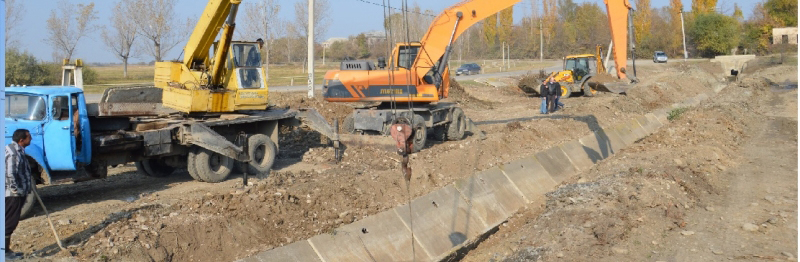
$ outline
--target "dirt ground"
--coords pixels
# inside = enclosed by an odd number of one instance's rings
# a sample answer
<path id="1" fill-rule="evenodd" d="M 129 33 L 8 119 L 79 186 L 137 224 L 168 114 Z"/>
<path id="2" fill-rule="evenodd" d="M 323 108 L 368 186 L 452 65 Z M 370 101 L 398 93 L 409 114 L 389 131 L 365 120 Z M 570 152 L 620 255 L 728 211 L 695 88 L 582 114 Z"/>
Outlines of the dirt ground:
<path id="1" fill-rule="evenodd" d="M 29 254 L 29 260 L 150 261 L 231 261 L 333 230 L 337 227 L 399 205 L 478 171 L 508 162 L 568 140 L 579 138 L 602 126 L 609 126 L 700 93 L 710 93 L 722 80 L 720 68 L 707 62 L 686 64 L 678 63 L 643 66 L 639 71 L 642 82 L 625 96 L 603 93 L 591 98 L 577 97 L 565 99 L 566 109 L 551 115 L 539 115 L 539 98 L 526 95 L 508 78 L 509 86 L 493 87 L 466 80 L 447 100 L 456 102 L 487 136 L 472 135 L 461 141 L 429 141 L 426 149 L 410 157 L 414 174 L 408 193 L 399 169 L 401 159 L 396 153 L 374 148 L 348 148 L 341 163 L 333 163 L 333 150 L 322 143 L 318 134 L 301 129 L 285 130 L 276 167 L 267 179 L 253 179 L 244 187 L 241 176 L 234 176 L 224 183 L 210 184 L 193 181 L 184 170 L 161 180 L 138 175 L 132 165 L 113 168 L 109 179 L 40 188 L 60 236 L 65 239 L 69 252 L 59 252 L 41 209 L 35 217 L 23 220 L 12 238 L 12 249 Z M 534 253 L 544 258 L 565 257 L 566 261 L 612 259 L 609 246 L 630 250 L 623 255 L 637 258 L 641 249 L 626 241 L 648 237 L 651 232 L 695 230 L 694 239 L 707 233 L 696 225 L 703 220 L 691 219 L 692 211 L 711 203 L 726 220 L 735 219 L 723 212 L 741 212 L 742 207 L 727 206 L 722 194 L 731 190 L 719 179 L 721 170 L 742 171 L 735 164 L 748 162 L 739 154 L 766 122 L 757 112 L 775 112 L 769 101 L 783 105 L 796 90 L 777 92 L 765 81 L 744 79 L 740 85 L 727 88 L 721 95 L 728 104 L 704 103 L 703 108 L 689 110 L 673 124 L 582 176 L 576 186 L 566 186 L 551 194 L 546 207 L 532 207 L 467 256 L 466 260 L 509 259 Z M 796 194 L 775 187 L 769 196 L 786 207 L 781 209 L 755 195 L 745 200 L 762 204 L 753 211 L 770 208 L 778 221 L 753 233 L 796 234 Z M 306 99 L 304 93 L 271 93 L 271 102 L 277 107 L 309 107 L 318 109 L 327 119 L 342 119 L 354 105 L 327 103 L 318 99 Z M 767 133 L 762 137 L 790 139 L 796 151 L 796 133 L 785 133 L 796 124 L 796 113 L 793 117 L 771 116 L 777 122 L 769 122 L 781 136 Z M 687 255 L 665 240 L 672 234 L 657 234 L 658 254 Z M 770 165 L 796 171 L 796 162 L 782 161 Z M 780 157 L 756 162 L 786 160 L 792 154 L 786 151 Z M 796 112 L 796 99 L 789 105 L 781 113 Z M 778 225 L 794 225 L 794 231 L 774 229 Z M 779 185 L 796 185 L 796 176 L 788 179 Z M 640 233 L 635 229 L 652 224 L 652 228 Z M 761 226 L 761 216 L 747 221 Z M 720 198 L 715 203 L 698 195 Z M 559 219 L 538 222 L 543 216 Z M 582 225 L 576 228 L 568 227 L 570 221 Z M 550 238 L 538 238 L 545 230 Z M 734 250 L 721 249 L 730 256 Z"/>
<path id="2" fill-rule="evenodd" d="M 546 204 L 528 207 L 500 227 L 499 231 L 465 256 L 463 261 L 780 261 L 796 261 L 797 236 L 797 66 L 777 66 L 752 72 L 738 83 L 732 83 L 718 95 L 677 117 L 659 131 L 590 170 L 548 194 Z"/>

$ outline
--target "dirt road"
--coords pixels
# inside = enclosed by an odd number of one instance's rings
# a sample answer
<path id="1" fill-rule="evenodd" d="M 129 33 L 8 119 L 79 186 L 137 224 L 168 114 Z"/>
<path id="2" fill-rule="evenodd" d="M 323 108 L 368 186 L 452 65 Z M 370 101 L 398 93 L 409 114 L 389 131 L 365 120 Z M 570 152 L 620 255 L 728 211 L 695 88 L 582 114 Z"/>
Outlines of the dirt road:
<path id="1" fill-rule="evenodd" d="M 399 170 L 399 158 L 395 153 L 369 148 L 349 148 L 340 164 L 333 163 L 333 151 L 320 143 L 319 135 L 305 130 L 286 130 L 276 168 L 268 178 L 241 188 L 241 177 L 235 177 L 223 183 L 211 184 L 192 181 L 184 171 L 163 179 L 153 179 L 137 174 L 131 166 L 115 168 L 110 179 L 40 189 L 61 234 L 78 260 L 230 261 L 332 230 L 339 226 L 405 203 L 408 199 L 423 195 L 479 170 L 483 170 L 588 134 L 601 126 L 609 126 L 699 93 L 709 93 L 720 80 L 721 68 L 705 61 L 685 65 L 678 63 L 643 66 L 638 73 L 650 76 L 627 95 L 603 94 L 591 98 L 577 97 L 566 99 L 567 108 L 555 114 L 539 115 L 539 97 L 529 97 L 513 86 L 494 87 L 468 82 L 452 91 L 450 101 L 458 103 L 486 134 L 485 138 L 471 136 L 462 141 L 430 142 L 425 150 L 412 156 L 411 162 L 414 173 L 409 197 Z M 707 140 L 714 133 L 708 130 L 702 137 L 688 131 L 694 111 L 689 111 L 679 128 L 660 136 L 663 141 L 644 142 L 660 151 L 660 161 L 640 160 L 653 165 L 674 160 L 677 151 L 685 163 L 717 168 L 704 162 L 710 150 L 699 153 L 677 146 Z M 23 221 L 13 239 L 12 249 L 45 257 L 45 260 L 70 258 L 65 252 L 58 253 L 46 221 L 38 210 L 38 216 Z M 271 93 L 272 102 L 278 106 L 317 108 L 327 118 L 341 118 L 352 110 L 350 106 L 306 99 L 303 93 Z M 651 168 L 632 161 L 638 157 L 634 148 L 630 154 L 613 158 L 585 176 L 581 182 L 594 181 L 609 172 L 601 172 L 602 166 L 628 172 L 634 167 Z M 695 119 L 716 119 L 721 123 L 755 121 L 729 112 L 719 117 L 709 113 Z M 728 159 L 726 152 L 739 146 L 743 141 L 727 137 L 713 152 Z M 475 256 L 505 252 L 490 251 L 492 240 L 474 252 Z M 608 220 L 606 224 L 608 241 L 620 237 L 611 231 L 617 220 Z M 744 128 L 731 124 L 731 129 L 712 129 L 726 134 Z M 699 205 L 675 191 L 682 204 Z M 723 189 L 705 186 L 698 190 L 714 193 Z M 641 223 L 636 216 L 622 221 Z M 660 198 L 655 198 L 661 207 L 669 205 Z M 542 214 L 534 212 L 529 216 L 532 220 Z M 748 98 L 730 103 L 749 103 Z M 694 175 L 688 168 L 680 174 Z M 733 169 L 727 162 L 719 167 Z M 653 177 L 665 174 L 653 171 Z M 678 190 L 674 184 L 668 190 Z M 647 217 L 657 218 L 656 212 Z M 557 223 L 546 227 L 558 228 Z M 749 111 L 735 111 L 743 115 Z"/>

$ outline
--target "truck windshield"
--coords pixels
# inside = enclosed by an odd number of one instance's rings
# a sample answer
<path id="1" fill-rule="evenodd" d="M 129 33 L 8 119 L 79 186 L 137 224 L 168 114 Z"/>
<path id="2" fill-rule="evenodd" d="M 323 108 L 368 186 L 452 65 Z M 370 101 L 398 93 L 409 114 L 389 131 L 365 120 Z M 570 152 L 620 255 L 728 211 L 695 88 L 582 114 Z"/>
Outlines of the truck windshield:
<path id="1" fill-rule="evenodd" d="M 237 67 L 257 67 L 261 66 L 261 61 L 260 50 L 258 50 L 257 44 L 253 44 L 249 43 L 245 44 L 240 43 L 232 44 L 232 50 L 236 68 Z"/>
<path id="2" fill-rule="evenodd" d="M 12 94 L 6 94 L 5 98 L 6 100 L 6 118 L 20 119 L 25 120 L 43 120 L 46 115 L 46 100 L 41 96 L 30 95 Z"/>

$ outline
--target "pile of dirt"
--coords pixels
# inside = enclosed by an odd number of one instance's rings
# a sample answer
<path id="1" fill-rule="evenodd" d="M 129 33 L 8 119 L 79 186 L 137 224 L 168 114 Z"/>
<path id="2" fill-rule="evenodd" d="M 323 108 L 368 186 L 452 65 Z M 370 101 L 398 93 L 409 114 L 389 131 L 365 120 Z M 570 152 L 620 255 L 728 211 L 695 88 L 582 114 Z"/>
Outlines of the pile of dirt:
<path id="1" fill-rule="evenodd" d="M 547 77 L 547 75 L 544 70 L 540 70 L 538 73 L 534 73 L 530 72 L 524 75 L 520 78 L 518 82 L 517 87 L 525 93 L 529 94 L 540 95 L 539 92 L 540 87 Z"/>
<path id="2" fill-rule="evenodd" d="M 339 119 L 341 121 L 344 117 L 352 112 L 354 107 L 363 105 L 360 103 L 336 103 L 324 101 L 321 95 L 316 96 L 313 98 L 308 98 L 307 94 L 300 92 L 272 92 L 269 101 L 270 106 L 281 108 L 289 108 L 293 109 L 310 108 L 317 110 L 324 118 L 330 122 L 334 119 Z"/>
<path id="3" fill-rule="evenodd" d="M 603 83 L 607 83 L 624 82 L 624 81 L 607 73 L 599 73 L 592 77 L 590 81 L 592 82 Z"/>
<path id="4" fill-rule="evenodd" d="M 494 103 L 492 102 L 479 99 L 471 95 L 453 78 L 450 79 L 450 87 L 448 95 L 448 98 L 443 101 L 457 102 L 460 106 L 468 108 L 489 109 L 494 109 Z"/>

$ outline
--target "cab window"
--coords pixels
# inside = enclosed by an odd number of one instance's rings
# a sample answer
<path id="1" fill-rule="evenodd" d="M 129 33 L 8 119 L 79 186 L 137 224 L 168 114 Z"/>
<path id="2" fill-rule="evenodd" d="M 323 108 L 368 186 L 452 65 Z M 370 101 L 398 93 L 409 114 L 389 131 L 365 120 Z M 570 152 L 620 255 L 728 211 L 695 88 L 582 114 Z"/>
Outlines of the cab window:
<path id="1" fill-rule="evenodd" d="M 6 113 L 4 117 L 23 120 L 31 120 L 36 121 L 45 119 L 46 113 L 46 102 L 43 96 L 13 94 L 6 94 L 5 98 L 6 100 L 5 105 Z"/>

